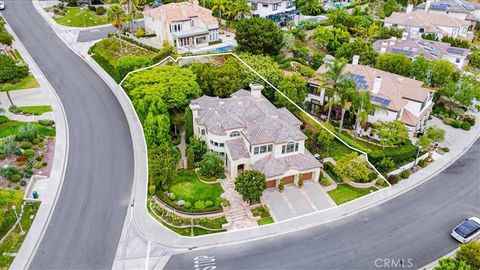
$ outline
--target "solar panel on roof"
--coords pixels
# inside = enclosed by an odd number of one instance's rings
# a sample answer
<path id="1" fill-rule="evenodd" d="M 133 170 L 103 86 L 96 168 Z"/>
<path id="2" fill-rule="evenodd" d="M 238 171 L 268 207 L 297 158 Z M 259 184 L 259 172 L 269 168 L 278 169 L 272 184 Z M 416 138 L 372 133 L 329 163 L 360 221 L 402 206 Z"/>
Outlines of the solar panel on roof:
<path id="1" fill-rule="evenodd" d="M 464 50 L 460 48 L 451 47 L 447 49 L 448 52 L 456 54 L 463 55 L 464 51 Z"/>
<path id="2" fill-rule="evenodd" d="M 397 48 L 393 48 L 392 47 L 391 52 L 396 53 L 400 53 L 405 55 L 410 56 L 414 53 L 413 52 L 409 50 L 405 50 Z"/>
<path id="3" fill-rule="evenodd" d="M 391 100 L 387 99 L 377 96 L 372 95 L 371 98 L 372 101 L 379 103 L 387 107 L 390 104 Z"/>

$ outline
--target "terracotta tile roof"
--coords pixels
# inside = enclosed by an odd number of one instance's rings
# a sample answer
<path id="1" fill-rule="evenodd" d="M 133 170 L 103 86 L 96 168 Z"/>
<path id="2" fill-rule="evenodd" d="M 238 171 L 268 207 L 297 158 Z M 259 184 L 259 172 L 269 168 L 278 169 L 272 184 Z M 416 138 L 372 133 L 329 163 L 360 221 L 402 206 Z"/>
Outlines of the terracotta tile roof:
<path id="1" fill-rule="evenodd" d="M 237 160 L 241 158 L 249 158 L 250 156 L 249 152 L 242 138 L 236 138 L 238 139 L 234 139 L 228 140 L 225 143 L 225 144 L 232 159 L 233 160 Z"/>
<path id="2" fill-rule="evenodd" d="M 388 17 L 384 19 L 384 22 L 393 24 L 402 25 L 407 25 L 410 27 L 417 27 L 426 28 L 430 32 L 438 31 L 438 26 L 443 26 L 456 28 L 470 25 L 470 22 L 453 17 L 448 15 L 431 13 L 426 13 L 420 10 L 408 13 L 394 12 Z"/>
<path id="3" fill-rule="evenodd" d="M 275 158 L 273 154 L 267 156 L 259 160 L 251 165 L 252 169 L 262 171 L 267 178 L 284 175 L 288 170 L 304 171 L 313 169 L 320 168 L 321 165 L 318 160 L 315 159 L 311 153 L 306 150 L 304 154 L 296 154 L 280 158 Z"/>
<path id="4" fill-rule="evenodd" d="M 218 25 L 218 20 L 212 15 L 212 11 L 203 7 L 198 6 L 198 15 L 195 9 L 194 4 L 190 2 L 181 2 L 177 3 L 171 3 L 160 6 L 143 12 L 146 16 L 150 16 L 156 19 L 160 19 L 162 16 L 166 16 L 166 22 L 169 23 L 178 21 L 182 21 L 189 20 L 194 17 L 197 17 L 207 25 Z"/>

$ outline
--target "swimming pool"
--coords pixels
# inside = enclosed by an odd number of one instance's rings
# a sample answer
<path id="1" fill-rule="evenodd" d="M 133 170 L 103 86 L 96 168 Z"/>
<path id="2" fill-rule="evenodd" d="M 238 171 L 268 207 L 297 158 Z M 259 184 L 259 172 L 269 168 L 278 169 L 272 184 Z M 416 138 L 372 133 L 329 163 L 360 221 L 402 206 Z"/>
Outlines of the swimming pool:
<path id="1" fill-rule="evenodd" d="M 218 53 L 223 53 L 231 51 L 234 47 L 233 45 L 229 45 L 227 46 L 221 47 L 211 50 L 211 52 Z"/>

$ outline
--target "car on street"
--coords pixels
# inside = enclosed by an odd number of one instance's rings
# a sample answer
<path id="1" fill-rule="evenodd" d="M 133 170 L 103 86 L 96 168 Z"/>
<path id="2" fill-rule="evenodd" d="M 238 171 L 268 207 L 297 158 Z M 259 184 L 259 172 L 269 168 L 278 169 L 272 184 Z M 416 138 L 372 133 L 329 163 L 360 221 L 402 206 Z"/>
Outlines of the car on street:
<path id="1" fill-rule="evenodd" d="M 0 2 L 0 10 L 4 10 L 5 8 L 5 3 L 1 1 Z"/>
<path id="2" fill-rule="evenodd" d="M 472 217 L 467 219 L 460 224 L 456 227 L 453 230 L 451 234 L 455 239 L 461 243 L 466 243 L 480 236 L 480 219 L 476 217 Z"/>

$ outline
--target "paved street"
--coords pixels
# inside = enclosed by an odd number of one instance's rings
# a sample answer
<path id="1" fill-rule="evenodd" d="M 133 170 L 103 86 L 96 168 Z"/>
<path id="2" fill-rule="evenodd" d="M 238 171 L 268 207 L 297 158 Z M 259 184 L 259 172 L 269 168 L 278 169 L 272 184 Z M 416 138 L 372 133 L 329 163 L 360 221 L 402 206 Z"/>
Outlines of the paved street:
<path id="1" fill-rule="evenodd" d="M 78 37 L 77 40 L 79 42 L 85 42 L 97 40 L 107 37 L 109 33 L 114 33 L 117 29 L 110 25 L 107 26 L 99 27 L 91 29 L 79 31 Z M 144 26 L 144 20 L 136 22 L 135 27 L 136 28 L 143 28 Z"/>
<path id="2" fill-rule="evenodd" d="M 68 48 L 54 33 L 48 25 L 33 8 L 31 1 L 7 1 L 7 9 L 2 12 L 38 65 L 57 92 L 64 105 L 69 126 L 69 149 L 68 164 L 62 189 L 48 227 L 30 266 L 35 269 L 111 269 L 121 232 L 131 192 L 133 177 L 133 161 L 131 137 L 123 111 L 112 92 L 90 67 Z"/>
<path id="3" fill-rule="evenodd" d="M 411 191 L 369 210 L 309 229 L 290 234 L 238 244 L 207 249 L 173 256 L 166 266 L 166 269 L 194 269 L 194 257 L 199 256 L 213 256 L 217 269 L 374 269 L 385 259 L 394 259 L 413 260 L 413 266 L 409 269 L 417 269 L 454 250 L 458 244 L 450 236 L 451 229 L 465 218 L 475 215 L 480 215 L 480 181 L 479 177 L 480 141 L 477 141 L 467 153 L 440 174 Z"/>

